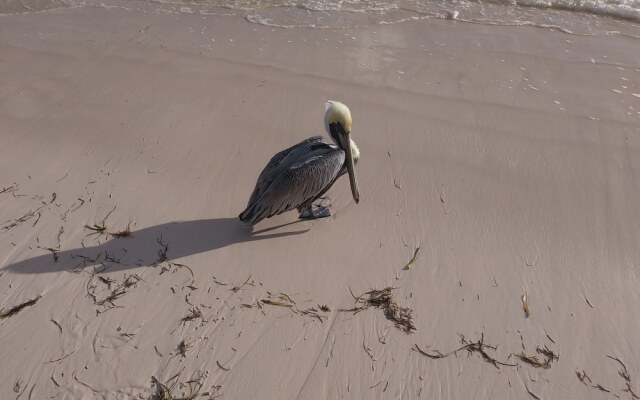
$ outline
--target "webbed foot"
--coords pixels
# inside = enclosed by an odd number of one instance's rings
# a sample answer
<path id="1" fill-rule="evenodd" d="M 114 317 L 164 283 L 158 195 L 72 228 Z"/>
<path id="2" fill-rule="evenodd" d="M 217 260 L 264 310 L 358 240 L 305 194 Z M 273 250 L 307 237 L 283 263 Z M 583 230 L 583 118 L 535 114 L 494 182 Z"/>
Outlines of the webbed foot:
<path id="1" fill-rule="evenodd" d="M 317 206 L 314 211 L 312 206 L 309 206 L 302 211 L 299 216 L 300 219 L 309 220 L 330 217 L 331 215 L 330 211 L 327 207 L 321 206 Z"/>

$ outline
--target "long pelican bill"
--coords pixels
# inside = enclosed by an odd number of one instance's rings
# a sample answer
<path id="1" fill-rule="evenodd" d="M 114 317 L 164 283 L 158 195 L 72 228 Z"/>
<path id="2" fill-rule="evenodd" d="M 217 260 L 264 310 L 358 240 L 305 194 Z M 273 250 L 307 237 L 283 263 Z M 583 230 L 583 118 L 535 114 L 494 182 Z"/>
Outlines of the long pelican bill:
<path id="1" fill-rule="evenodd" d="M 354 199 L 356 203 L 359 203 L 359 194 L 356 177 L 352 150 L 351 143 L 349 136 L 349 133 L 345 133 L 341 132 L 339 136 L 342 146 L 345 151 L 346 155 L 346 164 L 349 177 L 352 194 Z"/>

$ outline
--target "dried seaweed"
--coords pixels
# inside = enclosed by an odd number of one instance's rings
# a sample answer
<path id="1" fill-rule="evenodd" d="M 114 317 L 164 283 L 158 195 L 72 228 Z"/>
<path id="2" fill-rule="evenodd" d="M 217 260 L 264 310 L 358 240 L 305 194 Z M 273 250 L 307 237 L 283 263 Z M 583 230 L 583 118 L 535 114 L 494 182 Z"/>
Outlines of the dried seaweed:
<path id="1" fill-rule="evenodd" d="M 153 376 L 151 378 L 152 384 L 156 385 L 156 394 L 151 398 L 155 400 L 193 400 L 199 396 L 214 396 L 223 386 L 217 385 L 213 387 L 215 393 L 204 393 L 200 395 L 200 393 L 208 376 L 208 372 L 204 372 L 194 378 L 182 383 L 175 382 L 169 386 L 169 383 L 180 375 L 180 372 L 173 377 L 163 383 L 161 382 Z M 175 397 L 172 393 L 176 386 L 183 388 L 188 387 L 188 394 L 184 394 L 183 397 Z"/>
<path id="2" fill-rule="evenodd" d="M 186 357 L 187 352 L 193 347 L 191 343 L 187 343 L 185 340 L 181 340 L 178 345 L 177 347 L 178 355 L 179 353 L 182 357 Z"/>
<path id="3" fill-rule="evenodd" d="M 265 299 L 260 300 L 258 305 L 263 304 L 287 308 L 291 310 L 293 313 L 318 319 L 322 323 L 324 318 L 326 319 L 327 317 L 318 313 L 322 310 L 321 306 L 319 310 L 313 307 L 302 310 L 297 307 L 295 301 L 288 295 L 284 293 L 275 293 L 267 292 L 269 297 Z M 249 308 L 253 307 L 252 305 L 244 304 L 243 303 L 243 307 Z"/>
<path id="4" fill-rule="evenodd" d="M 272 299 L 264 299 L 260 301 L 265 304 L 283 307 L 287 307 L 291 308 L 295 305 Z"/>
<path id="5" fill-rule="evenodd" d="M 109 303 L 115 305 L 113 302 L 122 296 L 126 293 L 126 289 L 131 287 L 141 280 L 141 279 L 137 274 L 133 274 L 126 277 L 122 284 L 118 285 L 105 299 L 96 302 L 97 305 L 104 305 L 105 303 Z"/>
<path id="6" fill-rule="evenodd" d="M 582 370 L 582 374 L 580 371 L 576 371 L 576 374 L 578 378 L 583 384 L 587 385 L 587 381 L 586 383 L 587 379 L 590 385 L 592 382 L 592 381 L 589 376 L 588 376 L 584 370 Z"/>
<path id="7" fill-rule="evenodd" d="M 49 360 L 49 361 L 43 363 L 43 364 L 47 364 L 57 362 L 63 360 L 67 358 L 76 352 L 74 350 L 69 353 L 63 356 L 53 360 Z"/>
<path id="8" fill-rule="evenodd" d="M 622 391 L 630 393 L 633 399 L 640 399 L 640 397 L 632 390 L 631 383 L 631 378 L 626 366 L 619 358 L 608 355 L 605 356 L 619 363 L 622 368 L 617 372 L 625 381 L 626 388 Z"/>
<path id="9" fill-rule="evenodd" d="M 413 256 L 405 266 L 403 269 L 403 270 L 407 270 L 411 269 L 414 263 L 415 262 L 420 251 L 420 247 L 417 247 L 414 252 L 414 254 Z"/>
<path id="10" fill-rule="evenodd" d="M 534 393 L 525 385 L 525 388 L 528 394 L 532 397 L 537 400 L 541 400 L 539 396 Z"/>
<path id="11" fill-rule="evenodd" d="M 239 286 L 235 285 L 230 289 L 228 290 L 234 291 L 232 292 L 236 293 L 247 285 L 254 286 L 256 285 L 253 282 L 249 283 L 249 282 L 251 279 L 252 275 L 249 275 L 249 276 L 245 282 L 241 285 Z M 214 280 L 215 282 L 215 279 Z"/>
<path id="12" fill-rule="evenodd" d="M 481 355 L 484 361 L 489 363 L 499 369 L 499 365 L 515 367 L 518 365 L 499 361 L 487 353 L 486 349 L 496 350 L 497 346 L 488 345 L 484 343 L 484 337 L 482 334 L 480 339 L 476 342 L 470 342 L 462 335 L 460 335 L 462 344 L 464 345 L 459 348 L 444 354 L 435 349 L 432 353 L 428 353 L 420 348 L 416 343 L 415 347 L 418 352 L 423 355 L 433 359 L 439 359 L 448 357 L 452 355 L 457 355 L 458 352 L 465 350 L 469 353 L 477 352 Z"/>
<path id="13" fill-rule="evenodd" d="M 156 240 L 157 242 L 161 247 L 158 251 L 158 259 L 151 265 L 154 267 L 168 260 L 167 251 L 168 253 L 168 244 L 162 240 L 162 236 Z"/>
<path id="14" fill-rule="evenodd" d="M 54 262 L 58 262 L 59 258 L 58 251 L 59 253 L 59 249 L 56 249 L 48 247 L 43 249 L 51 252 L 54 260 Z"/>
<path id="15" fill-rule="evenodd" d="M 41 297 L 40 295 L 35 298 L 15 306 L 6 311 L 0 310 L 0 319 L 4 319 L 12 316 L 18 313 L 24 309 L 24 308 L 32 306 L 37 303 L 42 296 Z"/>
<path id="16" fill-rule="evenodd" d="M 126 228 L 120 231 L 112 232 L 109 233 L 109 235 L 114 237 L 116 238 L 131 237 L 132 235 L 130 224 L 132 223 L 129 223 Z"/>
<path id="17" fill-rule="evenodd" d="M 408 334 L 417 329 L 413 322 L 413 310 L 407 307 L 400 307 L 393 297 L 393 292 L 396 288 L 390 287 L 380 290 L 371 290 L 361 295 L 354 298 L 356 302 L 356 307 L 349 309 L 340 309 L 340 311 L 352 312 L 356 314 L 371 307 L 382 309 L 386 318 L 394 322 L 395 327 Z"/>
<path id="18" fill-rule="evenodd" d="M 152 383 L 156 385 L 156 394 L 154 397 L 155 400 L 173 400 L 170 390 L 165 384 L 159 381 L 153 376 L 150 378 L 152 379 Z"/>
<path id="19" fill-rule="evenodd" d="M 578 378 L 585 386 L 589 386 L 591 387 L 607 393 L 611 393 L 611 391 L 605 388 L 600 384 L 593 383 L 593 382 L 589 376 L 588 376 L 584 370 L 582 370 L 582 374 L 580 371 L 576 371 L 576 374 Z"/>
<path id="20" fill-rule="evenodd" d="M 226 367 L 221 364 L 217 359 L 216 362 L 219 368 L 223 370 L 224 371 L 229 371 L 232 369 L 227 367 Z"/>
<path id="21" fill-rule="evenodd" d="M 548 358 L 543 361 L 539 360 L 537 356 L 535 355 L 531 356 L 527 355 L 523 352 L 519 354 L 514 355 L 519 359 L 527 364 L 528 364 L 537 368 L 550 369 L 551 359 L 548 359 Z"/>
<path id="22" fill-rule="evenodd" d="M 546 357 L 546 358 L 550 360 L 550 362 L 559 360 L 559 356 L 556 354 L 545 345 L 542 349 L 539 345 L 536 349 L 537 353 L 542 355 Z"/>
<path id="23" fill-rule="evenodd" d="M 324 318 L 326 319 L 327 317 L 318 313 L 319 310 L 315 309 L 314 307 L 303 310 L 299 310 L 300 314 L 314 318 L 317 318 L 322 324 Z"/>
<path id="24" fill-rule="evenodd" d="M 101 306 L 110 305 L 110 308 L 116 307 L 114 302 L 125 294 L 129 288 L 134 286 L 143 279 L 138 274 L 132 274 L 125 277 L 124 281 L 115 287 L 107 296 L 102 299 L 98 300 L 95 292 L 96 286 L 92 284 L 92 278 L 87 283 L 87 295 L 93 299 L 94 304 Z M 100 281 L 107 285 L 109 289 L 115 281 L 109 278 L 97 277 Z"/>
<path id="25" fill-rule="evenodd" d="M 97 234 L 99 235 L 106 234 L 106 229 L 107 229 L 103 221 L 100 225 L 96 224 L 90 225 L 84 225 L 84 228 L 88 229 L 92 231 L 94 232 L 90 233 L 91 234 Z"/>
<path id="26" fill-rule="evenodd" d="M 0 194 L 7 193 L 12 193 L 18 190 L 18 184 L 16 183 L 15 182 L 12 186 L 6 187 L 1 190 L 0 189 Z"/>
<path id="27" fill-rule="evenodd" d="M 33 210 L 29 211 L 22 216 L 11 221 L 11 222 L 7 221 L 1 229 L 7 231 L 8 231 L 22 224 L 23 223 L 28 221 L 33 218 L 37 217 L 36 221 L 33 223 L 33 227 L 38 222 L 41 216 L 40 210 L 46 206 L 46 202 L 45 204 Z"/>
<path id="28" fill-rule="evenodd" d="M 191 307 L 189 314 L 181 319 L 181 323 L 183 323 L 194 320 L 195 319 L 204 317 L 201 311 L 198 307 L 193 307 L 192 309 Z"/>

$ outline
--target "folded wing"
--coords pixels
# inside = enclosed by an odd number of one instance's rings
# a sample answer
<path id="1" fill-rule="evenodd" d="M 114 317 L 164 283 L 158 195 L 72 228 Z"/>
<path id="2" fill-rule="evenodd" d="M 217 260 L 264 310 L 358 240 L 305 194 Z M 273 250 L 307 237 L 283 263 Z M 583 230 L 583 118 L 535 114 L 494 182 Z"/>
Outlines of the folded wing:
<path id="1" fill-rule="evenodd" d="M 343 168 L 345 160 L 345 152 L 336 146 L 316 141 L 305 144 L 297 148 L 289 149 L 289 153 L 274 162 L 275 156 L 270 163 L 274 161 L 273 173 L 259 177 L 259 184 L 262 178 L 262 187 L 256 187 L 246 210 L 240 215 L 240 219 L 245 223 L 253 225 L 266 218 L 300 207 L 315 199 L 333 184 Z"/>

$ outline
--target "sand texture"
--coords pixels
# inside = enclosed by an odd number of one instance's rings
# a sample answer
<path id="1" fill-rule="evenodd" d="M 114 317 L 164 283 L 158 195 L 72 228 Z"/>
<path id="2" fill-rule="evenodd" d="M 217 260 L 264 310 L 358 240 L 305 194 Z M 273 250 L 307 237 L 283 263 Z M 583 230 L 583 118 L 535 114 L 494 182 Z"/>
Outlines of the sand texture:
<path id="1" fill-rule="evenodd" d="M 237 17 L 154 12 L 153 4 L 125 2 L 0 17 L 0 361 L 0 399 L 159 399 L 164 389 L 176 398 L 267 399 L 629 399 L 640 395 L 640 48 L 638 39 L 621 36 L 578 36 L 541 28 L 487 26 L 442 20 L 425 20 L 352 29 L 283 29 L 253 24 Z M 262 222 L 251 231 L 237 221 L 261 169 L 275 152 L 322 131 L 323 103 L 331 98 L 348 104 L 354 117 L 352 136 L 363 153 L 357 167 L 361 202 L 355 205 L 345 176 L 327 194 L 333 217 L 311 222 L 298 220 L 295 211 Z M 392 286 L 379 309 L 353 297 Z M 388 317 L 410 313 L 415 329 L 408 334 Z"/>

